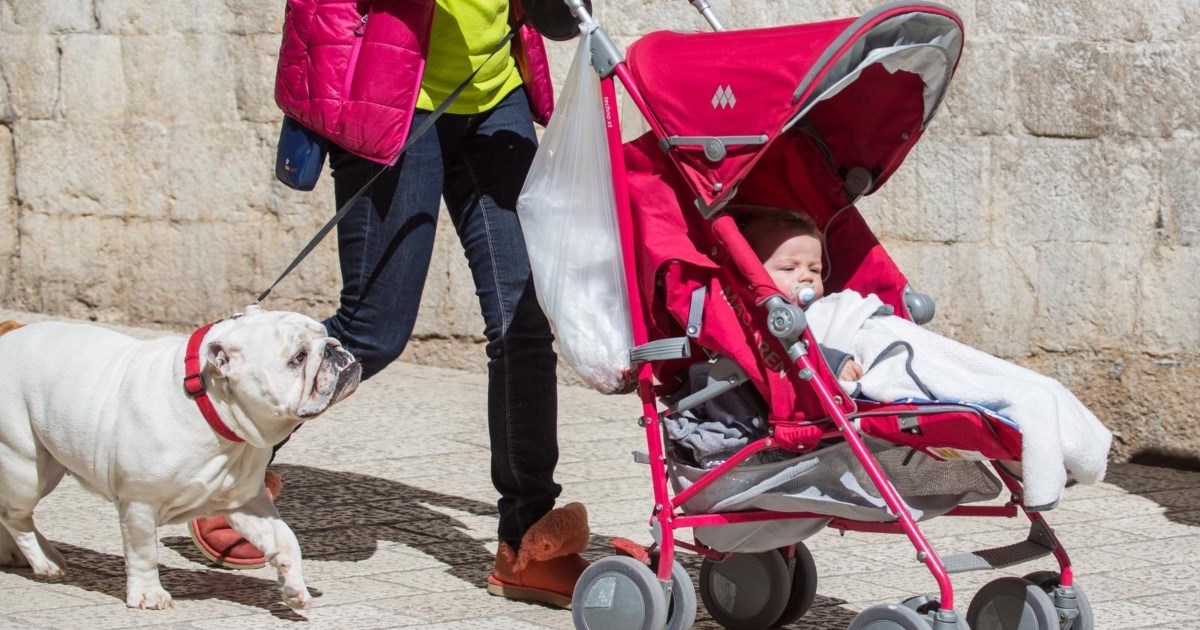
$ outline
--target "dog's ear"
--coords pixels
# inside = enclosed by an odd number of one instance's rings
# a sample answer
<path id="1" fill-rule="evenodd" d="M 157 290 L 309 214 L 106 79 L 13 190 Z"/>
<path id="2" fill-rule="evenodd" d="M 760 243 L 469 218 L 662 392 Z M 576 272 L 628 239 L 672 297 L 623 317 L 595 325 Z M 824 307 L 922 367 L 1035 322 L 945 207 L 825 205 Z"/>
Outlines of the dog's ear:
<path id="1" fill-rule="evenodd" d="M 246 316 L 258 314 L 264 312 L 262 308 L 256 304 L 247 305 L 242 312 L 242 315 Z"/>
<path id="2" fill-rule="evenodd" d="M 241 356 L 239 349 L 220 340 L 215 340 L 207 344 L 205 348 L 206 366 L 206 371 L 216 378 L 227 378 L 239 367 Z"/>

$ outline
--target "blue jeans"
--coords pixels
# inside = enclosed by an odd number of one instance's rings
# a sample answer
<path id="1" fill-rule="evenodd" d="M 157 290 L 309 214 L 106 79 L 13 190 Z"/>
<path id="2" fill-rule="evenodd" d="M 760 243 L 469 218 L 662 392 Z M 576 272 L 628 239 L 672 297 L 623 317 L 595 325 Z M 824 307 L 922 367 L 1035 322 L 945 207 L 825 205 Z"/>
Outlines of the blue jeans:
<path id="1" fill-rule="evenodd" d="M 401 355 L 412 333 L 433 249 L 440 200 L 443 196 L 470 268 L 483 317 L 488 363 L 488 423 L 491 448 L 491 477 L 500 496 L 498 537 L 516 548 L 528 528 L 551 509 L 562 488 L 552 480 L 558 457 L 556 369 L 550 326 L 537 301 L 515 204 L 537 148 L 536 138 L 524 89 L 517 89 L 491 111 L 476 115 L 445 114 L 406 151 L 396 168 L 381 177 L 337 226 L 342 286 L 339 309 L 325 323 L 328 332 L 363 362 L 363 380 L 373 376 Z M 338 208 L 383 167 L 334 147 L 329 156 Z M 411 124 L 414 131 L 430 114 L 419 110 Z M 420 423 L 412 423 L 412 435 L 420 436 Z"/>

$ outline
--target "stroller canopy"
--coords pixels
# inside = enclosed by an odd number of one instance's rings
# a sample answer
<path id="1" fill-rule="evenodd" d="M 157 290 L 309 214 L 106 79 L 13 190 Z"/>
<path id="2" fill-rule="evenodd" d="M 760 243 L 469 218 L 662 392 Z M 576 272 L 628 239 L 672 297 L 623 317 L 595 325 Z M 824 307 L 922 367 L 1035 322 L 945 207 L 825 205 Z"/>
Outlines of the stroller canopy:
<path id="1" fill-rule="evenodd" d="M 859 18 L 771 28 L 709 33 L 656 32 L 636 41 L 628 50 L 628 64 L 651 113 L 667 134 L 662 144 L 695 193 L 698 207 L 708 217 L 730 199 L 752 166 L 780 134 L 796 126 L 821 144 L 832 168 L 844 175 L 853 167 L 866 168 L 874 181 L 867 193 L 875 191 L 901 163 L 941 103 L 962 51 L 962 23 L 952 10 L 932 3 L 910 2 L 887 4 Z"/>

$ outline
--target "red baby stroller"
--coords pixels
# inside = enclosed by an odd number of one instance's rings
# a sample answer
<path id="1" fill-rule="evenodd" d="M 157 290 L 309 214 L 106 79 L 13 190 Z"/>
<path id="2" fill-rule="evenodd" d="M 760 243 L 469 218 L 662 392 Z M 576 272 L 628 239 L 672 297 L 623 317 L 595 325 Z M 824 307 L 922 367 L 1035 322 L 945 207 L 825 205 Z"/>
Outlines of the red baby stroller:
<path id="1" fill-rule="evenodd" d="M 712 33 L 656 32 L 639 39 L 624 58 L 580 0 L 565 0 L 591 40 L 592 64 L 600 76 L 632 327 L 654 499 L 651 548 L 618 540 L 618 554 L 592 564 L 574 591 L 573 616 L 577 628 L 618 630 L 690 627 L 696 617 L 696 588 L 674 555 L 679 546 L 704 556 L 698 589 L 708 613 L 726 628 L 775 628 L 798 620 L 813 602 L 818 574 L 802 539 L 820 528 L 905 534 L 936 581 L 940 594 L 865 609 L 849 624 L 852 629 L 946 630 L 965 627 L 1011 630 L 1092 629 L 1092 610 L 1072 577 L 1070 560 L 1040 513 L 1024 510 L 1021 479 L 1002 463 L 1021 461 L 1021 433 L 1010 422 L 970 405 L 934 403 L 878 404 L 846 397 L 818 351 L 802 309 L 781 296 L 733 222 L 738 207 L 806 209 L 824 233 L 831 271 L 826 290 L 872 293 L 918 324 L 932 316 L 932 301 L 913 291 L 853 205 L 886 182 L 921 136 L 941 103 L 962 51 L 962 23 L 952 10 L 929 2 L 892 2 L 859 18 L 731 32 L 722 29 L 705 0 L 691 0 L 715 29 Z M 663 421 L 744 384 L 761 398 L 769 431 L 710 471 L 681 464 L 663 433 Z M 1024 511 L 1031 524 L 1027 539 L 1008 546 L 944 558 L 937 555 L 916 522 L 936 515 L 1014 517 Z M 981 589 L 964 612 L 957 604 L 949 573 L 1009 566 L 1053 553 L 1059 570 L 997 579 Z M 619 79 L 653 131 L 622 145 L 613 78 Z M 715 359 L 704 387 L 684 389 L 690 365 Z M 748 459 L 773 450 L 795 455 L 766 465 L 748 465 Z M 999 495 L 1001 481 L 1013 495 L 1006 505 L 962 506 Z M 693 528 L 696 541 L 676 540 L 680 528 Z"/>

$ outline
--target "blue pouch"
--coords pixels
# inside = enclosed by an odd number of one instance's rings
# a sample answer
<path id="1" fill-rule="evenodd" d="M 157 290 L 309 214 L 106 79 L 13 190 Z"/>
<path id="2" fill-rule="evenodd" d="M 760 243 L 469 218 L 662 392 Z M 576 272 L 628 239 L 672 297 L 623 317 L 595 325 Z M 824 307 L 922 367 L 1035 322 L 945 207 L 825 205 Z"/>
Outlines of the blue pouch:
<path id="1" fill-rule="evenodd" d="M 311 191 L 316 185 L 328 152 L 330 141 L 319 134 L 305 127 L 289 116 L 284 116 L 278 144 L 275 172 L 277 179 L 289 187 L 301 191 Z"/>

